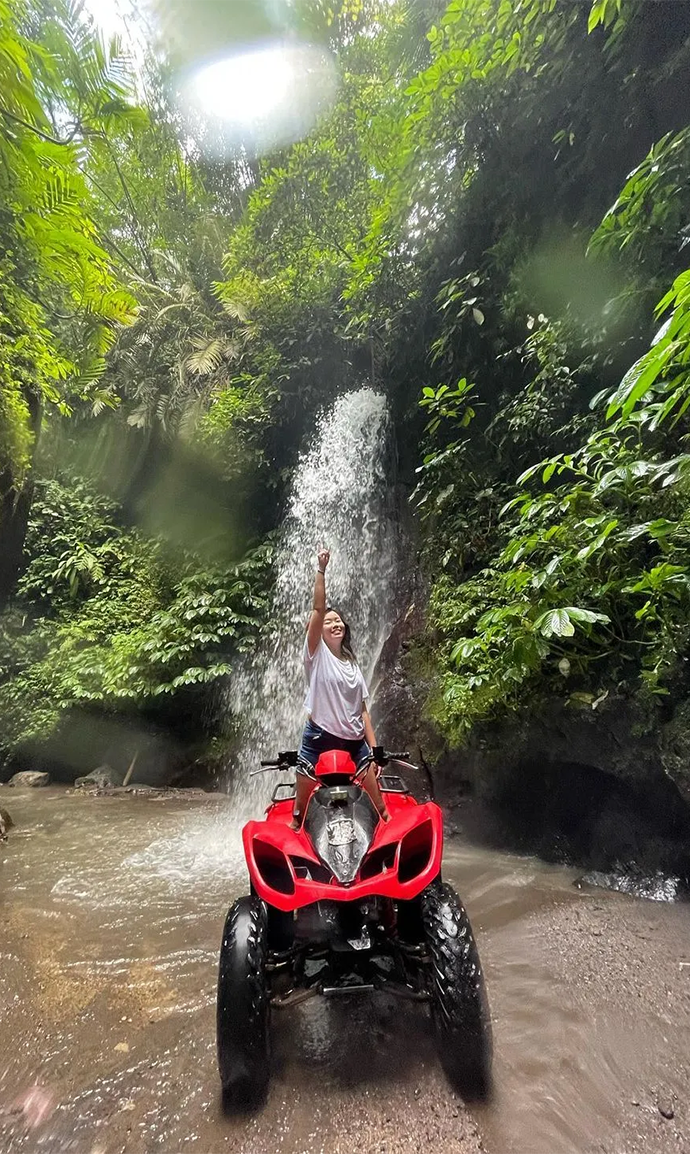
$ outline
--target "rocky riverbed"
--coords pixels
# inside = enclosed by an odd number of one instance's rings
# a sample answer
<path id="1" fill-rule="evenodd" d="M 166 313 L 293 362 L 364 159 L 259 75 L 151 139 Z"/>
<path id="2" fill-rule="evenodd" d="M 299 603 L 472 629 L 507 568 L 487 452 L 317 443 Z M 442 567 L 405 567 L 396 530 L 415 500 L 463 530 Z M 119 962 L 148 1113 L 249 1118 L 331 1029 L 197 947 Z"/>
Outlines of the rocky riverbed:
<path id="1" fill-rule="evenodd" d="M 0 1010 L 4 1042 L 0 1064 L 0 1150 L 12 1154 L 148 1154 L 179 1151 L 306 1154 L 404 1154 L 431 1149 L 452 1154 L 595 1154 L 668 1154 L 690 1149 L 690 907 L 574 888 L 575 871 L 468 845 L 456 837 L 448 843 L 444 872 L 464 896 L 478 937 L 488 982 L 494 1024 L 496 1089 L 492 1102 L 469 1110 L 449 1089 L 441 1074 L 425 1009 L 383 997 L 325 1004 L 317 1000 L 275 1017 L 272 1089 L 266 1107 L 254 1117 L 223 1118 L 219 1100 L 214 1048 L 214 995 L 217 949 L 225 908 L 245 884 L 235 827 L 226 800 L 79 795 L 51 788 L 3 792 L 16 823 L 0 850 L 3 896 L 0 948 Z"/>

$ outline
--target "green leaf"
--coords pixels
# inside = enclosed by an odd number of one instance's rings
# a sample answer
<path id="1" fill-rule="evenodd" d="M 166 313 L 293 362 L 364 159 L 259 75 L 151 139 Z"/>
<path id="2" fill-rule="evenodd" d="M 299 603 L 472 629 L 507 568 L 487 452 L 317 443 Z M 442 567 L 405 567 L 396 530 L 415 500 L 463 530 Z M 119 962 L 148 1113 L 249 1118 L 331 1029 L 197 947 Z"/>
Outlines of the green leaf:
<path id="1" fill-rule="evenodd" d="M 610 618 L 604 613 L 598 612 L 577 607 L 569 606 L 563 611 L 567 613 L 571 620 L 578 622 L 589 623 L 610 623 Z"/>
<path id="2" fill-rule="evenodd" d="M 534 623 L 534 628 L 545 637 L 557 636 L 560 637 L 573 635 L 575 630 L 568 613 L 567 609 L 553 609 L 547 611 L 539 616 Z"/>
<path id="3" fill-rule="evenodd" d="M 583 707 L 591 708 L 593 703 L 595 700 L 595 695 L 585 691 L 575 691 L 569 695 L 568 700 L 569 703 Z"/>
<path id="4" fill-rule="evenodd" d="M 587 560 L 605 544 L 609 536 L 618 525 L 618 519 L 612 519 L 595 539 L 587 545 L 579 549 L 576 555 L 577 561 L 582 561 Z"/>

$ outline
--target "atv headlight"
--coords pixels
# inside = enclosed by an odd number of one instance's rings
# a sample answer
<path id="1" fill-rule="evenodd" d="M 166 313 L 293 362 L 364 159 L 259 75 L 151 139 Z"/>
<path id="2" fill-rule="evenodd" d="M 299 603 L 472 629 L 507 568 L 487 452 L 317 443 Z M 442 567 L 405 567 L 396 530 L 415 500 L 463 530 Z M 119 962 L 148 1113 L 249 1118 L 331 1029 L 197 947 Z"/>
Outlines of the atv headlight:
<path id="1" fill-rule="evenodd" d="M 272 843 L 255 838 L 253 845 L 255 862 L 259 873 L 266 886 L 282 894 L 290 895 L 294 893 L 295 887 L 294 881 L 286 855 Z"/>
<path id="2" fill-rule="evenodd" d="M 401 883 L 410 881 L 421 873 L 428 866 L 433 850 L 433 828 L 430 820 L 426 820 L 406 834 L 401 841 L 398 876 Z"/>
<path id="3" fill-rule="evenodd" d="M 394 869 L 395 863 L 395 859 L 398 843 L 396 842 L 382 847 L 375 850 L 367 856 L 362 866 L 360 875 L 362 880 L 367 880 L 381 873 Z"/>

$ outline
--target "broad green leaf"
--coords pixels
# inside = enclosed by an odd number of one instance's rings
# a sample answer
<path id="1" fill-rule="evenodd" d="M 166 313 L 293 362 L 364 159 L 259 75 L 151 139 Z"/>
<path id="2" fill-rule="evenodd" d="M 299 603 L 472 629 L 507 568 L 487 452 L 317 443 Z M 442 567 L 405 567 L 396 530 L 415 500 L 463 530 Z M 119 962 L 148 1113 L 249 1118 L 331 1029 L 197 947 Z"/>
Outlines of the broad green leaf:
<path id="1" fill-rule="evenodd" d="M 534 623 L 535 630 L 539 632 L 545 637 L 556 636 L 560 637 L 573 635 L 575 630 L 568 613 L 567 609 L 553 609 L 547 611 L 539 616 Z"/>
<path id="2" fill-rule="evenodd" d="M 591 623 L 601 622 L 602 623 L 609 623 L 610 619 L 607 614 L 577 607 L 569 606 L 563 611 L 567 613 L 571 620 L 578 622 Z"/>

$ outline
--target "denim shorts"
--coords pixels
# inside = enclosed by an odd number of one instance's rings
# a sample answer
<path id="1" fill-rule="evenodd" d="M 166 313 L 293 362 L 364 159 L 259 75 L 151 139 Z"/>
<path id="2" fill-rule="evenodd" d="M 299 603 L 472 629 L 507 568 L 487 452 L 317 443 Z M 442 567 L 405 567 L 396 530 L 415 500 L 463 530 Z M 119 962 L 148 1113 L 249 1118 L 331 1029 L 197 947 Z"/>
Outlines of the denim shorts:
<path id="1" fill-rule="evenodd" d="M 367 761 L 372 759 L 372 751 L 365 738 L 348 740 L 340 738 L 329 733 L 310 719 L 306 723 L 298 755 L 302 759 L 314 767 L 320 755 L 329 750 L 344 750 L 350 753 L 355 765 L 358 769 Z M 297 772 L 305 772 L 300 770 L 299 766 Z"/>

